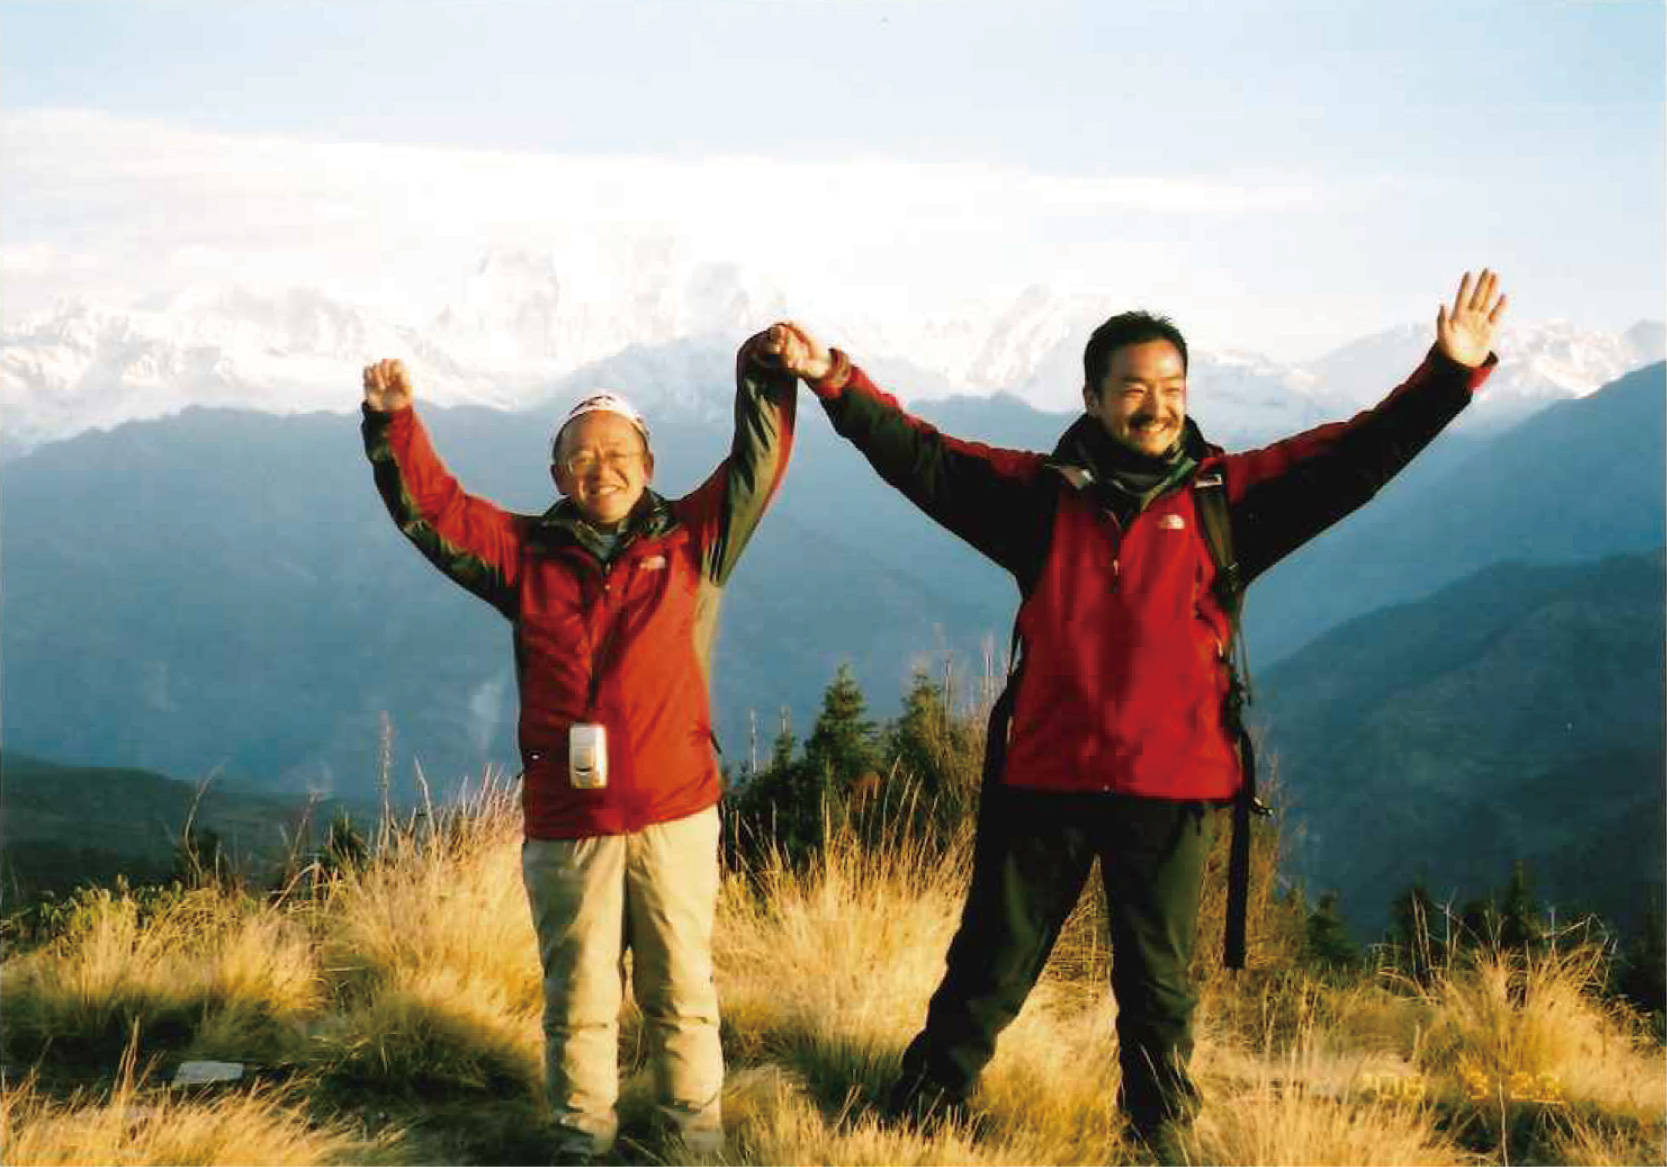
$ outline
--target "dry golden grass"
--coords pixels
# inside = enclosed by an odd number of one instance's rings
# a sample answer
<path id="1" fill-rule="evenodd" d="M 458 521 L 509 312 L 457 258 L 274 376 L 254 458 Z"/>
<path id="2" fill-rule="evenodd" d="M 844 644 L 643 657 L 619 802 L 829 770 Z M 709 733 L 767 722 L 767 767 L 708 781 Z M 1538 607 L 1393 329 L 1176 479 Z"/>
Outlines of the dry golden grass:
<path id="1" fill-rule="evenodd" d="M 105 1099 L 53 1097 L 35 1084 L 4 1092 L 5 1162 L 506 1162 L 539 1155 L 540 974 L 519 871 L 519 819 L 510 790 L 488 787 L 461 813 L 384 834 L 373 860 L 322 885 L 314 897 L 273 904 L 204 889 L 154 912 L 118 895 L 95 904 L 52 946 L 6 960 L 1 977 L 7 1047 L 50 1068 L 69 1054 L 108 1051 L 135 1023 L 146 1046 L 243 1061 L 282 1055 L 311 1074 L 306 1096 L 236 1089 L 203 1103 L 137 1087 L 130 1069 Z M 837 824 L 814 866 L 797 869 L 778 855 L 723 879 L 715 955 L 730 1073 L 725 1096 L 730 1163 L 1140 1163 L 1112 1106 L 1117 1083 L 1116 1044 L 1098 902 L 1086 895 L 1049 969 L 982 1079 L 970 1123 L 923 1131 L 884 1124 L 876 1107 L 939 979 L 966 892 L 966 839 L 944 852 L 904 837 L 865 841 L 850 823 Z M 1269 970 L 1214 980 L 1201 1013 L 1195 1068 L 1207 1106 L 1187 1149 L 1198 1163 L 1662 1162 L 1666 1081 L 1661 1053 L 1596 995 L 1597 953 L 1578 949 L 1526 962 L 1497 957 L 1443 970 L 1425 986 L 1380 977 L 1329 983 Z M 651 1090 L 629 1018 L 622 1038 L 625 1159 L 681 1162 L 684 1153 L 646 1131 Z M 332 1116 L 386 1109 L 411 1127 L 396 1139 L 355 1139 Z M 1556 1085 L 1557 1099 L 1479 1097 L 1474 1083 Z M 309 1130 L 302 1106 L 326 1121 Z"/>
<path id="2" fill-rule="evenodd" d="M 1417 1061 L 1441 1088 L 1483 1106 L 1500 1101 L 1567 1106 L 1591 1105 L 1641 1121 L 1660 1120 L 1667 1079 L 1660 1049 L 1647 1049 L 1634 1023 L 1598 998 L 1602 956 L 1591 947 L 1525 957 L 1511 953 L 1487 953 L 1445 973 L 1422 998 L 1429 1011 Z"/>
<path id="3" fill-rule="evenodd" d="M 135 1069 L 130 1050 L 113 1085 L 101 1098 L 81 1091 L 63 1102 L 45 1096 L 32 1080 L 0 1089 L 0 1161 L 15 1165 L 125 1164 L 133 1166 L 182 1164 L 268 1164 L 276 1166 L 390 1162 L 399 1137 L 395 1132 L 374 1140 L 361 1137 L 339 1123 L 317 1123 L 279 1092 L 260 1087 L 199 1101 L 165 1088 L 148 1087 Z"/>
<path id="4" fill-rule="evenodd" d="M 535 940 L 520 876 L 520 817 L 512 788 L 488 783 L 458 810 L 432 817 L 413 827 L 385 832 L 378 854 L 369 864 L 345 871 L 327 886 L 313 912 L 322 967 L 338 998 L 338 1009 L 315 1030 L 320 1056 L 339 1074 L 394 1085 L 535 1089 L 540 1073 L 542 987 Z"/>
<path id="5" fill-rule="evenodd" d="M 881 1124 L 872 1114 L 857 1114 L 855 1107 L 845 1107 L 830 1115 L 801 1080 L 775 1066 L 733 1072 L 725 1092 L 726 1123 L 729 1133 L 729 1155 L 693 1160 L 697 1163 L 903 1165 L 975 1164 L 996 1167 L 1019 1164 L 1104 1162 L 1107 1145 L 1101 1142 L 1089 1156 L 1073 1155 L 1055 1133 L 1010 1130 L 991 1122 L 947 1126 L 928 1135 Z"/>
<path id="6" fill-rule="evenodd" d="M 332 983 L 349 987 L 396 982 L 403 975 L 444 965 L 461 979 L 497 986 L 507 1001 L 535 1007 L 541 998 L 536 946 L 520 878 L 520 818 L 512 788 L 488 784 L 461 808 L 429 816 L 411 827 L 387 831 L 377 855 L 369 864 L 345 870 L 323 890 L 316 923 L 324 968 Z"/>
<path id="7" fill-rule="evenodd" d="M 1098 1162 L 1123 1140 L 1109 1105 L 1116 1083 L 1114 1016 L 1103 989 L 1085 988 L 1073 972 L 1081 961 L 1055 964 L 1005 1035 L 976 1095 L 977 1130 L 951 1128 L 932 1137 L 881 1125 L 874 1104 L 893 1078 L 903 1048 L 922 1023 L 964 900 L 967 868 L 964 847 L 942 855 L 901 840 L 865 849 L 851 833 L 835 831 L 814 868 L 798 872 L 778 857 L 760 870 L 726 879 L 718 920 L 717 974 L 730 1059 L 770 1071 L 731 1081 L 749 1084 L 729 1109 L 738 1149 L 748 1162 L 934 1163 Z"/>
<path id="8" fill-rule="evenodd" d="M 537 1014 L 511 1007 L 494 985 L 441 966 L 425 972 L 408 971 L 319 1023 L 314 1032 L 314 1056 L 335 1078 L 401 1090 L 466 1089 L 531 1093 L 540 1081 L 541 1038 Z"/>
<path id="9" fill-rule="evenodd" d="M 1575 1167 L 1626 1167 L 1667 1162 L 1667 1135 L 1658 1125 L 1653 1128 L 1615 1122 L 1593 1117 L 1576 1116 L 1569 1121 L 1565 1129 L 1555 1131 L 1549 1141 L 1550 1161 Z"/>
<path id="10" fill-rule="evenodd" d="M 732 1031 L 741 1057 L 783 1056 L 808 1037 L 833 1042 L 845 1049 L 853 1069 L 873 1060 L 898 1054 L 940 973 L 942 956 L 959 918 L 959 858 L 938 856 L 908 843 L 865 850 L 851 833 L 835 834 L 812 869 L 799 871 L 774 854 L 758 870 L 725 877 L 717 916 L 715 963 L 726 1028 Z M 900 888 L 911 889 L 907 900 L 897 897 Z"/>
<path id="11" fill-rule="evenodd" d="M 302 1021 L 322 1000 L 316 957 L 306 931 L 296 920 L 235 892 L 207 886 L 184 894 L 144 920 L 134 897 L 105 894 L 88 902 L 65 934 L 47 948 L 9 961 L 0 988 L 6 1044 L 15 1056 L 32 1058 L 51 1048 L 61 1057 L 113 1059 L 136 1026 L 148 1048 L 190 1046 L 203 1056 L 215 1056 L 236 1045 L 247 1060 L 280 1061 L 296 1054 Z"/>
<path id="12" fill-rule="evenodd" d="M 1411 1066 L 1394 1056 L 1352 1049 L 1337 1033 L 1305 1028 L 1294 1043 L 1282 1049 L 1270 1044 L 1254 1050 L 1230 1040 L 1203 1041 L 1195 1062 L 1200 1083 L 1211 1103 L 1199 1120 L 1190 1148 L 1193 1162 L 1233 1164 L 1313 1164 L 1410 1165 L 1467 1163 L 1475 1160 L 1437 1130 L 1437 1113 L 1423 1093 L 1421 1080 Z"/>

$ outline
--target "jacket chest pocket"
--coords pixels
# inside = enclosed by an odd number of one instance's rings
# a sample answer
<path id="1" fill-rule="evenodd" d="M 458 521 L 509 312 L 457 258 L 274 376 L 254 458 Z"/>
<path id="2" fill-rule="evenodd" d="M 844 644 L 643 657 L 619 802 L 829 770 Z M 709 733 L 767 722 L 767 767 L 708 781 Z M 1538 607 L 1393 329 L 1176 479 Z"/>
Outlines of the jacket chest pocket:
<path id="1" fill-rule="evenodd" d="M 1126 533 L 1120 551 L 1120 571 L 1127 586 L 1147 605 L 1173 606 L 1189 612 L 1203 601 L 1213 574 L 1207 551 L 1196 529 L 1191 507 L 1165 507 L 1144 513 Z"/>
<path id="2" fill-rule="evenodd" d="M 637 557 L 620 566 L 615 573 L 624 577 L 619 581 L 625 589 L 625 595 L 628 601 L 634 604 L 654 601 L 664 593 L 677 574 L 676 564 L 665 552 L 656 552 L 648 555 Z"/>
<path id="3" fill-rule="evenodd" d="M 612 574 L 614 585 L 622 589 L 621 599 L 626 610 L 636 620 L 653 619 L 665 612 L 685 612 L 692 609 L 698 584 L 697 571 L 690 557 L 686 537 L 664 540 L 617 564 Z"/>
<path id="4" fill-rule="evenodd" d="M 570 645 L 582 642 L 586 626 L 584 617 L 588 598 L 595 589 L 595 581 L 586 579 L 569 564 L 553 558 L 542 558 L 532 562 L 524 574 L 521 596 L 521 622 L 524 629 L 534 630 L 543 637 Z"/>

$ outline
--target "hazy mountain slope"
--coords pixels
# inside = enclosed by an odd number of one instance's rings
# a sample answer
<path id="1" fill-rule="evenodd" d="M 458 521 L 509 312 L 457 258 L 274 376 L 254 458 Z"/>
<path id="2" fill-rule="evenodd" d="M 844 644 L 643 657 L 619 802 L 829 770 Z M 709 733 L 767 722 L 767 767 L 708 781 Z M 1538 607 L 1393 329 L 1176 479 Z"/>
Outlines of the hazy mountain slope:
<path id="1" fill-rule="evenodd" d="M 168 876 L 176 848 L 188 825 L 218 834 L 228 859 L 246 870 L 280 861 L 293 845 L 304 851 L 311 832 L 323 830 L 345 808 L 366 831 L 373 825 L 374 812 L 366 805 L 350 806 L 328 799 L 309 808 L 305 801 L 216 780 L 202 788 L 147 770 L 58 764 L 7 749 L 0 761 L 4 813 L 0 815 L 0 874 L 7 898 L 16 892 L 63 891 L 83 881 L 109 880 L 119 873 L 134 879 Z"/>
<path id="2" fill-rule="evenodd" d="M 1496 565 L 1414 604 L 1383 609 L 1337 628 L 1260 678 L 1255 719 L 1266 728 L 1266 750 L 1307 829 L 1296 867 L 1317 887 L 1341 889 L 1346 913 L 1363 926 L 1377 927 L 1392 896 L 1422 877 L 1436 896 L 1477 894 L 1505 881 L 1513 859 L 1528 859 L 1552 900 L 1594 907 L 1631 925 L 1647 901 L 1638 892 L 1663 883 L 1664 640 L 1664 556 L 1660 553 L 1561 566 Z"/>
<path id="3" fill-rule="evenodd" d="M 1662 363 L 1632 373 L 1589 396 L 1550 407 L 1492 441 L 1463 451 L 1469 456 L 1453 465 L 1445 451 L 1460 435 L 1445 435 L 1371 504 L 1292 556 L 1252 588 L 1247 603 L 1248 640 L 1254 660 L 1271 663 L 1343 619 L 1384 605 L 1411 599 L 1502 559 L 1549 563 L 1654 549 L 1667 540 L 1663 484 L 1667 479 L 1667 384 Z"/>
<path id="4" fill-rule="evenodd" d="M 192 779 L 215 769 L 296 787 L 365 792 L 375 780 L 382 712 L 392 717 L 401 767 L 420 756 L 437 787 L 477 773 L 487 759 L 513 764 L 514 687 L 507 626 L 497 614 L 441 577 L 394 531 L 373 488 L 353 417 L 189 410 L 173 418 L 84 434 L 6 464 L 0 500 L 6 616 L 0 634 L 6 696 L 1 726 L 11 747 L 99 764 L 144 765 Z M 753 712 L 767 741 L 785 705 L 803 733 L 837 662 L 851 660 L 877 714 L 890 715 L 915 663 L 945 647 L 976 672 L 986 643 L 1004 652 L 1018 595 L 1009 577 L 923 517 L 833 433 L 817 402 L 803 394 L 794 461 L 786 485 L 731 582 L 713 674 L 720 737 L 731 765 L 745 759 Z M 1574 403 L 1491 443 L 1447 434 L 1374 504 L 1255 586 L 1247 610 L 1253 663 L 1268 669 L 1277 645 L 1299 643 L 1372 606 L 1420 594 L 1492 557 L 1591 556 L 1661 543 L 1660 445 L 1635 436 L 1661 433 L 1660 367 Z M 425 409 L 439 449 L 470 488 L 516 510 L 541 511 L 552 499 L 546 466 L 551 410 L 521 413 Z M 1068 420 L 1002 397 L 924 402 L 920 412 L 961 436 L 1047 450 Z M 668 420 L 655 425 L 659 488 L 675 495 L 698 483 L 727 449 L 728 425 Z"/>
<path id="5" fill-rule="evenodd" d="M 286 417 L 199 410 L 47 446 L 10 467 L 0 505 L 5 527 L 4 728 L 8 744 L 46 755 L 104 764 L 141 764 L 192 778 L 215 768 L 288 786 L 362 792 L 373 788 L 383 711 L 394 721 L 402 769 L 417 755 L 437 787 L 474 774 L 487 759 L 511 763 L 516 704 L 508 627 L 498 614 L 436 573 L 394 529 L 373 486 L 355 423 L 333 414 Z M 944 642 L 968 650 L 997 620 L 875 559 L 852 498 L 799 491 L 800 506 L 823 517 L 810 528 L 785 506 L 768 516 L 731 584 L 715 665 L 720 737 L 733 762 L 744 754 L 749 710 L 757 710 L 771 735 L 781 705 L 794 709 L 803 730 L 838 660 L 851 659 L 878 703 L 894 703 L 915 654 Z M 480 410 L 427 411 L 438 447 L 472 489 L 516 509 L 539 511 L 551 501 L 544 428 L 522 417 Z M 695 486 L 727 448 L 726 431 L 671 423 L 656 428 L 660 485 L 673 493 Z M 825 422 L 809 417 L 826 455 L 835 453 Z M 883 492 L 865 471 L 860 489 Z"/>

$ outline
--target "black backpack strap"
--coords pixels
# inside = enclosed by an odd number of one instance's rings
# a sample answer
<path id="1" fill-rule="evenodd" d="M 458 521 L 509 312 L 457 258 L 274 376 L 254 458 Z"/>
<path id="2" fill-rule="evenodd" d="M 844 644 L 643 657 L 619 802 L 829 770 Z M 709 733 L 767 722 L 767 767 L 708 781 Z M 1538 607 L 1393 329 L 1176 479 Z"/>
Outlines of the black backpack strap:
<path id="1" fill-rule="evenodd" d="M 991 708 L 987 724 L 985 753 L 982 775 L 982 789 L 985 796 L 998 783 L 1004 767 L 1020 665 L 1021 640 L 1018 619 L 1016 615 L 1011 640 L 1007 674 L 1003 688 Z"/>
<path id="2" fill-rule="evenodd" d="M 1214 589 L 1217 599 L 1229 619 L 1230 635 L 1235 651 L 1240 638 L 1240 619 L 1243 603 L 1244 583 L 1234 550 L 1225 479 L 1220 468 L 1194 478 L 1193 486 L 1195 507 L 1207 545 L 1217 572 Z"/>
<path id="3" fill-rule="evenodd" d="M 1194 479 L 1193 490 L 1196 513 L 1216 570 L 1215 595 L 1229 622 L 1229 644 L 1222 655 L 1230 677 L 1223 719 L 1234 738 L 1240 757 L 1243 781 L 1233 809 L 1233 833 L 1230 846 L 1224 950 L 1224 967 L 1242 970 L 1245 961 L 1252 815 L 1265 816 L 1272 813 L 1256 796 L 1256 760 L 1254 744 L 1243 720 L 1243 708 L 1253 700 L 1240 625 L 1245 584 L 1234 551 L 1224 472 L 1218 467 Z"/>

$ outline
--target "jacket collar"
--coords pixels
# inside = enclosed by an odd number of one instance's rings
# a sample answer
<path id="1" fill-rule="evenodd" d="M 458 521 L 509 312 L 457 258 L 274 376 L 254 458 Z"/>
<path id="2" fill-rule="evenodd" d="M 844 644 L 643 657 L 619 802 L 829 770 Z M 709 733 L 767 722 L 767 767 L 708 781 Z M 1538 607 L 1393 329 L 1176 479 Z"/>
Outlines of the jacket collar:
<path id="1" fill-rule="evenodd" d="M 1092 478 L 1099 479 L 1103 474 L 1093 454 L 1100 442 L 1108 440 L 1097 419 L 1083 413 L 1060 437 L 1048 461 L 1049 466 L 1056 469 L 1070 467 L 1088 471 Z M 1188 455 L 1199 463 L 1210 457 L 1220 457 L 1225 451 L 1206 439 L 1192 417 L 1185 418 L 1181 442 Z"/>
<path id="2" fill-rule="evenodd" d="M 554 542 L 570 541 L 579 545 L 600 560 L 605 561 L 616 556 L 638 540 L 660 537 L 677 525 L 676 515 L 668 501 L 650 489 L 645 489 L 644 494 L 625 521 L 611 550 L 607 538 L 582 517 L 575 505 L 568 498 L 561 498 L 536 521 L 536 532 L 541 539 Z"/>
<path id="3" fill-rule="evenodd" d="M 1168 473 L 1158 459 L 1151 459 L 1153 472 L 1149 486 L 1142 482 L 1139 488 L 1119 482 L 1108 463 L 1114 451 L 1109 448 L 1110 440 L 1097 419 L 1085 414 L 1075 421 L 1060 438 L 1046 464 L 1078 491 L 1091 491 L 1122 518 L 1145 508 L 1150 502 L 1192 479 L 1203 460 L 1223 454 L 1222 449 L 1208 442 L 1192 417 L 1185 418 L 1181 440 L 1182 453 Z"/>

